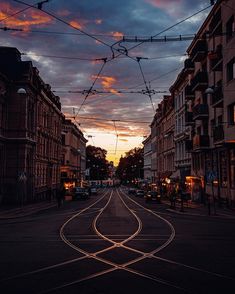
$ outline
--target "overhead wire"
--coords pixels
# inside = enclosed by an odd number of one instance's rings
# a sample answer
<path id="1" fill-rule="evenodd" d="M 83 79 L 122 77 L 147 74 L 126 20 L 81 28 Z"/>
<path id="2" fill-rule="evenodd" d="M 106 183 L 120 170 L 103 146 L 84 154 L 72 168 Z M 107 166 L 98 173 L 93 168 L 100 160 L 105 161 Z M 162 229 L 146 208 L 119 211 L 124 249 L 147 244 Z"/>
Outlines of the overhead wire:
<path id="1" fill-rule="evenodd" d="M 48 15 L 62 23 L 65 24 L 70 27 L 80 32 L 88 37 L 89 37 L 102 44 L 110 48 L 112 46 L 94 36 L 75 26 L 71 24 L 59 17 L 43 9 L 40 9 L 42 12 Z M 23 1 L 19 0 L 13 0 L 13 1 L 30 7 L 35 9 L 39 9 L 33 5 L 31 5 Z"/>
<path id="2" fill-rule="evenodd" d="M 32 7 L 27 7 L 25 8 L 20 10 L 10 15 L 9 15 L 6 17 L 2 19 L 0 19 L 0 22 L 2 22 L 6 20 L 19 14 L 31 8 Z M 32 4 L 35 5 L 39 2 L 34 3 L 36 4 Z"/>
<path id="3" fill-rule="evenodd" d="M 140 60 L 144 59 L 140 57 L 136 57 L 137 62 L 142 76 L 146 89 L 146 92 L 149 97 L 151 105 L 153 109 L 154 114 L 155 113 L 155 109 L 152 98 L 151 92 L 147 84 L 144 73 L 141 66 L 140 61 Z"/>
<path id="4" fill-rule="evenodd" d="M 22 56 L 29 56 L 44 57 L 49 58 L 66 59 L 75 60 L 92 61 L 100 61 L 104 59 L 102 58 L 86 58 L 65 56 L 49 55 L 40 54 L 28 53 L 21 53 Z"/>
<path id="5" fill-rule="evenodd" d="M 111 46 L 105 42 L 102 41 L 88 33 L 70 24 L 62 19 L 51 13 L 42 9 L 40 10 L 61 22 L 79 31 L 85 35 L 101 43 L 102 44 L 107 46 L 111 48 L 112 51 L 112 46 Z M 75 117 L 75 119 L 85 102 L 92 90 L 104 67 L 107 61 L 106 57 L 102 66 L 98 74 L 93 82 L 84 99 Z M 153 36 L 154 37 L 161 35 L 162 33 L 167 31 L 189 19 L 204 11 L 213 5 L 209 5 L 209 6 L 203 9 L 184 19 L 173 25 Z M 139 60 L 133 59 L 138 62 L 139 66 L 147 92 L 149 92 L 149 89 L 142 69 L 140 64 L 140 60 Z M 126 54 L 127 57 L 133 58 L 128 55 L 129 51 L 143 44 L 143 42 L 140 42 L 140 43 L 136 45 L 129 48 Z M 15 2 L 23 4 L 33 8 L 37 8 L 35 6 L 31 5 L 19 0 L 12 0 Z M 125 54 L 119 50 L 116 50 L 115 48 L 113 49 L 119 52 L 119 53 L 115 58 L 119 57 L 121 55 Z M 151 102 L 153 108 L 154 110 L 154 106 L 152 100 L 151 94 L 149 93 L 150 102 Z M 41 2 L 45 2 L 47 1 L 43 1 Z M 115 126 L 115 121 L 114 124 Z"/>
<path id="6" fill-rule="evenodd" d="M 162 78 L 163 77 L 167 76 L 167 75 L 180 69 L 181 68 L 181 64 L 180 66 L 169 71 L 149 81 L 152 82 Z M 110 94 L 112 95 L 108 95 L 108 97 L 97 98 L 97 99 L 90 101 L 84 104 L 86 105 L 93 104 L 91 103 L 98 102 L 104 99 L 108 99 L 113 96 L 115 96 L 115 94 Z M 131 89 L 139 87 L 145 84 L 143 83 L 141 83 L 141 84 L 129 87 L 126 89 Z"/>
<path id="7" fill-rule="evenodd" d="M 195 16 L 208 9 L 212 6 L 215 5 L 211 3 L 211 4 L 202 9 L 187 17 L 172 25 L 163 30 L 151 37 L 151 38 L 155 38 L 155 37 L 159 36 L 165 32 L 173 28 Z M 142 41 L 142 42 L 139 43 L 129 48 L 128 47 L 128 52 L 133 49 L 136 48 L 144 43 L 146 43 Z M 119 55 L 115 57 L 121 56 Z"/>
<path id="8" fill-rule="evenodd" d="M 92 120 L 103 121 L 111 122 L 130 123 L 130 122 L 133 123 L 138 123 L 142 124 L 143 122 L 143 124 L 150 123 L 149 121 L 143 121 L 131 120 L 115 119 L 107 119 L 95 117 L 79 116 L 80 119 Z M 66 116 L 66 118 L 71 118 L 76 119 L 76 117 L 74 116 Z M 151 119 L 152 119 L 152 117 L 148 117 Z"/>
<path id="9" fill-rule="evenodd" d="M 79 108 L 75 117 L 78 115 L 86 100 L 90 94 L 96 82 L 100 76 L 102 72 L 107 61 L 106 57 L 105 59 L 104 57 L 102 67 L 100 69 L 93 82 L 86 95 L 84 98 L 83 102 L 82 103 Z"/>

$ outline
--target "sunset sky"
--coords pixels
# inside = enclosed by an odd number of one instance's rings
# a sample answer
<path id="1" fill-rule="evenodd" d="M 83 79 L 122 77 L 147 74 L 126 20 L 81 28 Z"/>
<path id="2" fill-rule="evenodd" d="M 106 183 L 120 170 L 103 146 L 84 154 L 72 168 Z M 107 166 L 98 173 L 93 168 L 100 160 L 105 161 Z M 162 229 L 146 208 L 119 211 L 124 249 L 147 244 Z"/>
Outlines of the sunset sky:
<path id="1" fill-rule="evenodd" d="M 160 93 L 152 95 L 153 104 L 155 108 L 172 83 L 183 66 L 183 62 L 186 57 L 185 53 L 190 41 L 177 41 L 144 43 L 132 48 L 139 43 L 124 43 L 113 45 L 113 52 L 110 47 L 124 36 L 130 38 L 136 37 L 147 38 L 155 35 L 210 5 L 210 1 L 168 0 L 82 0 L 76 1 L 52 0 L 42 5 L 43 11 L 12 1 L 0 0 L 0 28 L 6 27 L 17 30 L 8 31 L 0 30 L 0 45 L 15 47 L 22 53 L 22 60 L 32 60 L 34 65 L 39 69 L 42 79 L 49 84 L 61 100 L 63 112 L 70 117 L 76 115 L 76 120 L 87 139 L 89 144 L 101 147 L 108 151 L 108 160 L 114 160 L 117 165 L 120 155 L 135 147 L 140 147 L 144 137 L 150 133 L 149 125 L 154 114 L 153 107 L 148 96 L 138 93 L 145 89 L 144 78 L 148 87 Z M 195 34 L 212 7 L 209 8 L 160 35 L 168 37 L 191 34 Z M 79 93 L 88 89 L 93 85 L 93 90 L 107 93 L 94 93 L 88 96 L 85 101 L 86 93 Z M 26 0 L 23 2 L 32 5 L 38 2 Z M 141 57 L 140 67 L 135 57 Z M 10 16 L 23 9 L 25 10 L 11 17 Z M 101 60 L 107 57 L 107 63 Z M 118 93 L 131 91 L 136 93 Z"/>

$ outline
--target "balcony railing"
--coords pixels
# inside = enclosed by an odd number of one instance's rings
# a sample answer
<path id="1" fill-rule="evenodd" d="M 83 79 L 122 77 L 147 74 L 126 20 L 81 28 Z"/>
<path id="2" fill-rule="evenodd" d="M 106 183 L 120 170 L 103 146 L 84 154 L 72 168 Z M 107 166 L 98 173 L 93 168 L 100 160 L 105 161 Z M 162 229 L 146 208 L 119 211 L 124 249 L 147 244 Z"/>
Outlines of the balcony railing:
<path id="1" fill-rule="evenodd" d="M 221 108 L 223 107 L 223 93 L 222 86 L 218 86 L 220 87 L 216 87 L 213 94 L 212 95 L 212 107 Z"/>
<path id="2" fill-rule="evenodd" d="M 223 67 L 223 58 L 222 49 L 222 45 L 218 45 L 215 51 L 213 52 L 208 53 L 208 56 L 210 60 L 211 65 L 211 69 L 214 71 L 222 71 Z"/>
<path id="3" fill-rule="evenodd" d="M 208 118 L 209 112 L 208 105 L 206 104 L 198 104 L 193 107 L 193 119 L 196 120 L 202 120 Z"/>
<path id="4" fill-rule="evenodd" d="M 208 135 L 195 135 L 193 138 L 193 150 L 200 149 L 208 148 L 210 145 L 210 140 Z"/>
<path id="5" fill-rule="evenodd" d="M 213 139 L 214 143 L 219 142 L 224 140 L 224 129 L 223 125 L 217 125 L 219 126 L 215 126 L 213 130 Z"/>
<path id="6" fill-rule="evenodd" d="M 185 123 L 186 127 L 188 125 L 190 125 L 194 123 L 193 118 L 193 112 L 191 112 L 187 111 L 186 113 L 185 111 Z"/>
<path id="7" fill-rule="evenodd" d="M 209 27 L 209 30 L 211 35 L 215 33 L 222 33 L 221 16 L 221 7 L 214 15 L 211 20 Z"/>
<path id="8" fill-rule="evenodd" d="M 194 98 L 194 95 L 195 97 L 193 90 L 192 92 L 192 88 L 191 85 L 187 85 L 185 88 L 185 98 L 186 100 L 190 100 Z"/>
<path id="9" fill-rule="evenodd" d="M 195 65 L 194 67 L 194 62 L 189 58 L 185 60 L 184 63 L 184 68 L 185 72 L 189 73 L 194 71 Z"/>
<path id="10" fill-rule="evenodd" d="M 208 76 L 207 72 L 203 71 L 199 71 L 194 77 L 191 82 L 192 91 L 201 90 L 205 89 L 207 87 L 208 83 Z"/>
<path id="11" fill-rule="evenodd" d="M 198 39 L 193 49 L 192 50 L 191 54 L 191 58 L 193 62 L 199 62 L 205 58 L 207 54 L 207 43 L 205 39 Z"/>

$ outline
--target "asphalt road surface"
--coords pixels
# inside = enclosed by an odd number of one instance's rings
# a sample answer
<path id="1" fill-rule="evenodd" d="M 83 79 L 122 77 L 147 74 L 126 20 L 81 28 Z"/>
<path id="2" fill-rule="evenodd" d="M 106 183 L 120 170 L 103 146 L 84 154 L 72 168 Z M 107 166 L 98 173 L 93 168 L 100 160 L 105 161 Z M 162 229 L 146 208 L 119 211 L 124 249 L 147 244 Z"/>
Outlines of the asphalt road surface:
<path id="1" fill-rule="evenodd" d="M 150 203 L 146 204 L 143 198 L 128 195 L 125 188 L 108 188 L 99 191 L 98 195 L 92 196 L 89 200 L 66 203 L 62 208 L 53 208 L 31 216 L 8 220 L 1 220 L 0 227 L 0 292 L 5 294 L 18 293 L 30 294 L 59 293 L 100 294 L 133 293 L 235 293 L 235 218 L 229 218 L 176 214 L 168 211 L 165 204 Z"/>

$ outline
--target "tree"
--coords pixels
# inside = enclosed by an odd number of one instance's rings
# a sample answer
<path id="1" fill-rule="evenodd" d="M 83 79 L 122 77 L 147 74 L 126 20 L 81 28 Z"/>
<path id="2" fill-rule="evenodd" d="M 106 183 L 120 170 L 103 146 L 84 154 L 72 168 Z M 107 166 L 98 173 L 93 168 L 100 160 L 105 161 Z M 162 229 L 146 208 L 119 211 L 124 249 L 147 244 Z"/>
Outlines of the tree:
<path id="1" fill-rule="evenodd" d="M 108 178 L 109 170 L 109 164 L 107 160 L 106 159 L 107 152 L 106 150 L 99 147 L 88 145 L 86 148 L 86 168 L 90 170 L 90 174 L 89 179 L 92 180 L 103 180 Z"/>
<path id="2" fill-rule="evenodd" d="M 125 156 L 120 158 L 116 173 L 120 180 L 124 183 L 131 182 L 138 179 L 143 178 L 143 166 L 144 162 L 143 157 L 143 148 L 134 148 L 127 152 Z"/>

